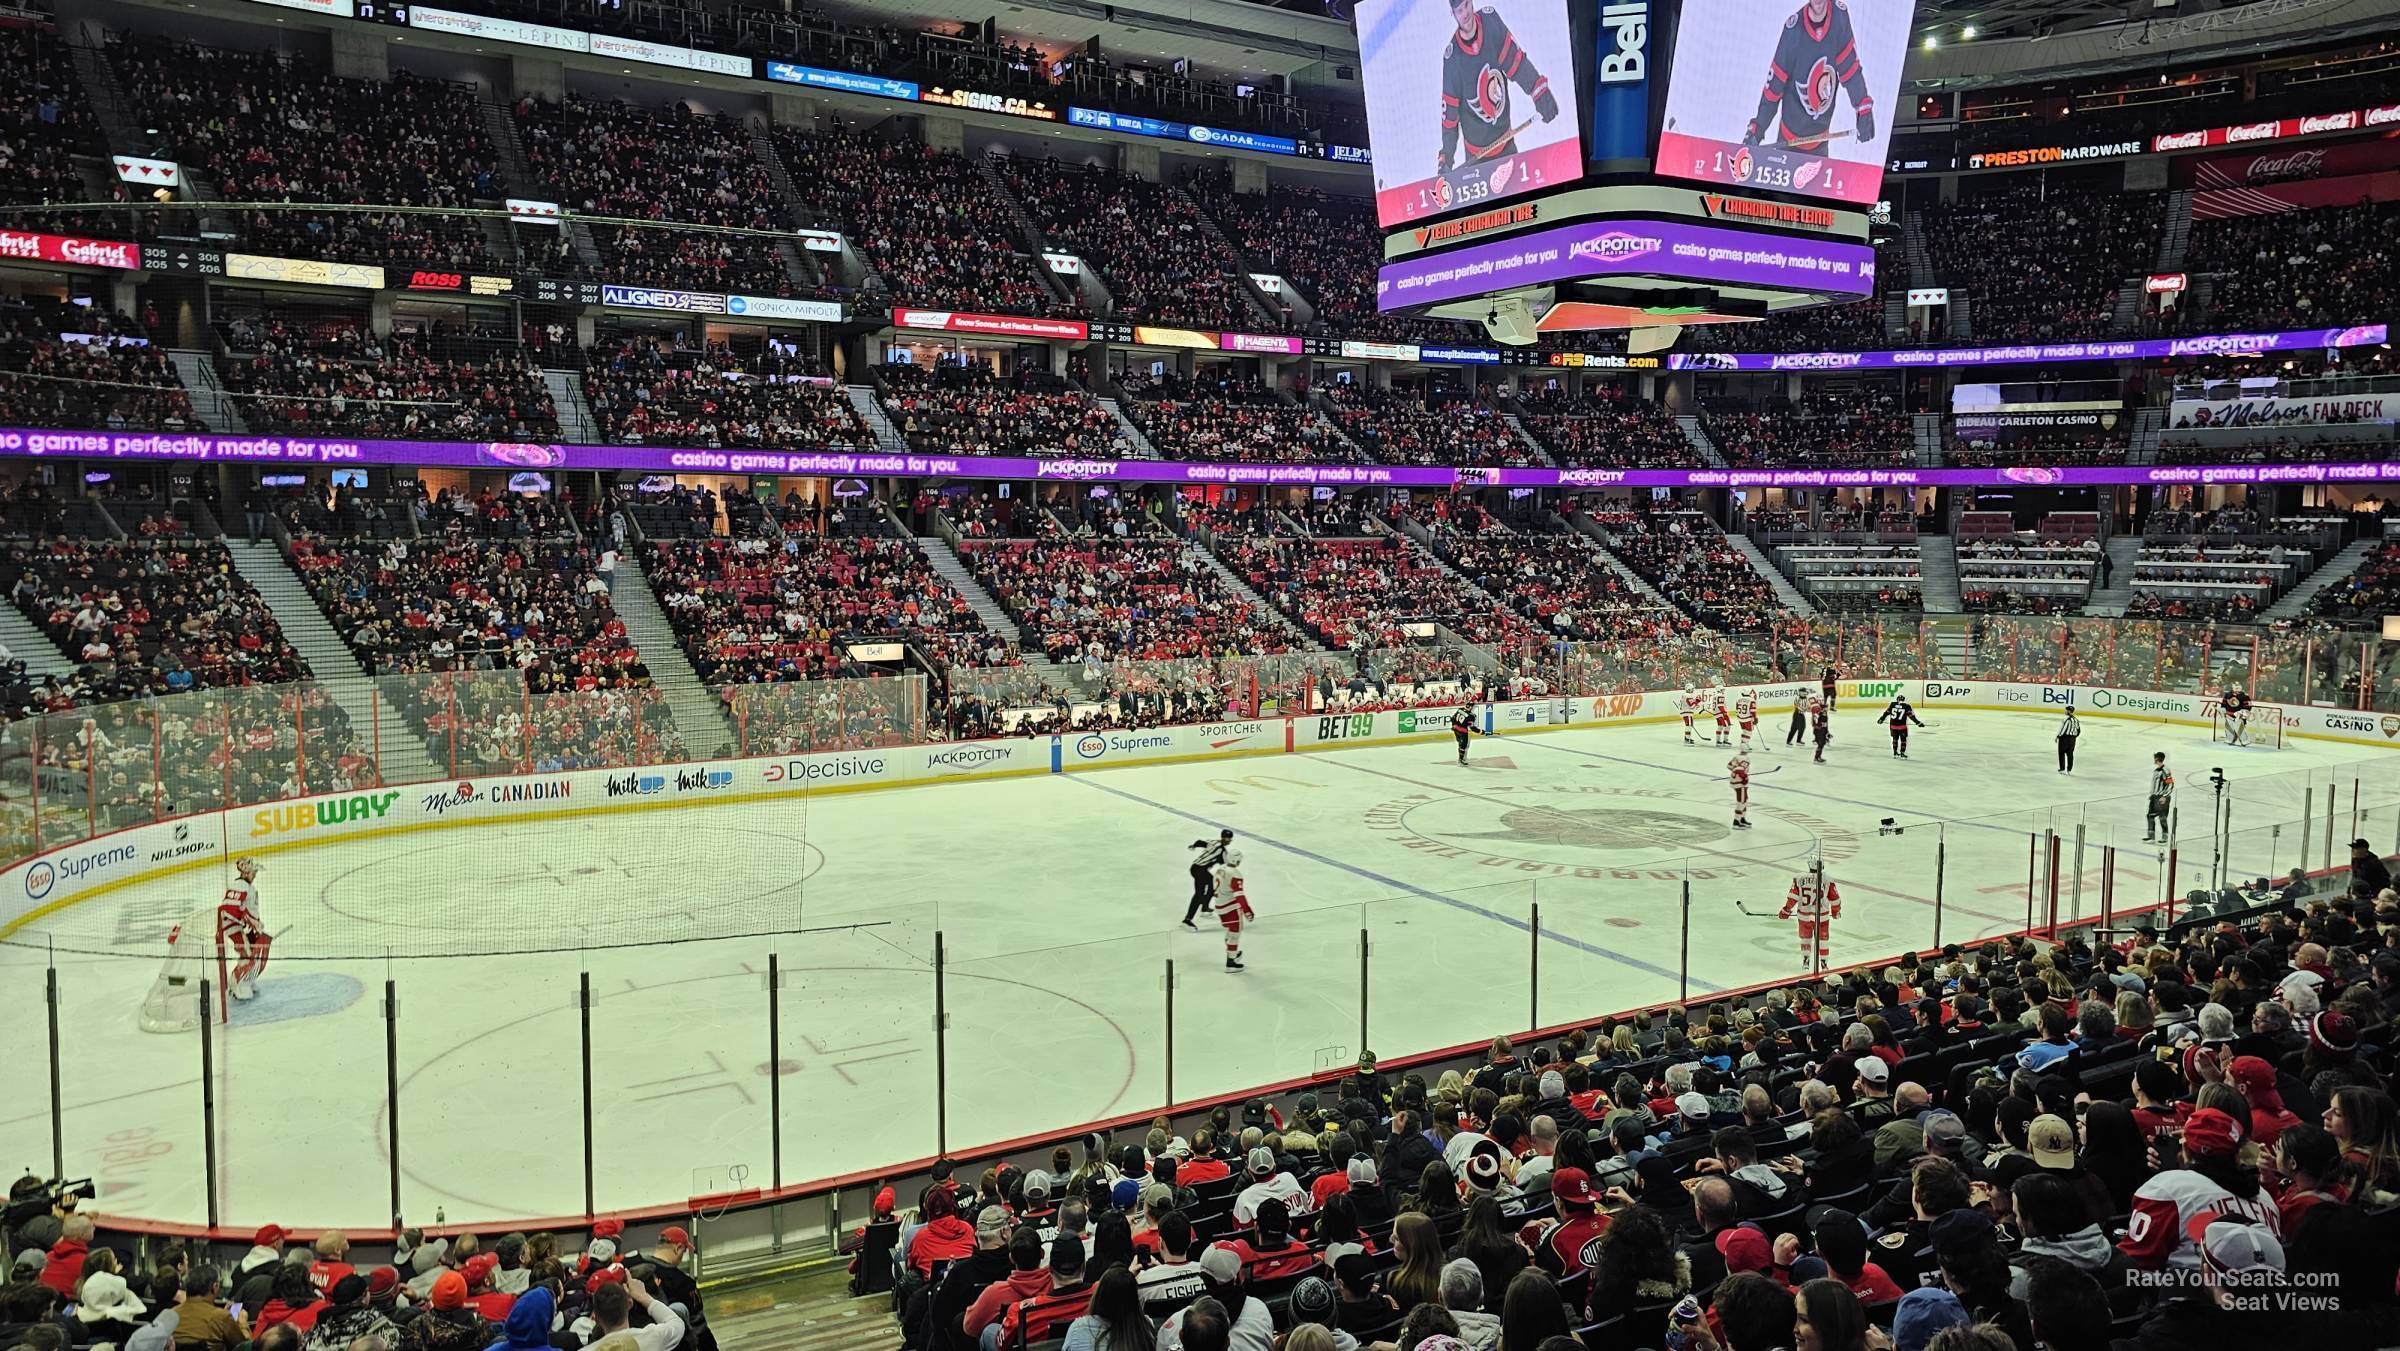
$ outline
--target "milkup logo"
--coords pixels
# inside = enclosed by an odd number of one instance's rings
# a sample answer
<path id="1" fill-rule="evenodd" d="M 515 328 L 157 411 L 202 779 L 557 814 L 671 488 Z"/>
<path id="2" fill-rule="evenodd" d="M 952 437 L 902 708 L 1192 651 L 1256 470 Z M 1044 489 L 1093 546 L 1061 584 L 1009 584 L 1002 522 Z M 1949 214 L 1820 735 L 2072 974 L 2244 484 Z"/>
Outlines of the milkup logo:
<path id="1" fill-rule="evenodd" d="M 1599 236 L 1572 241 L 1569 248 L 1570 258 L 1612 263 L 1621 263 L 1656 253 L 1661 248 L 1661 241 L 1655 236 L 1613 230 Z"/>

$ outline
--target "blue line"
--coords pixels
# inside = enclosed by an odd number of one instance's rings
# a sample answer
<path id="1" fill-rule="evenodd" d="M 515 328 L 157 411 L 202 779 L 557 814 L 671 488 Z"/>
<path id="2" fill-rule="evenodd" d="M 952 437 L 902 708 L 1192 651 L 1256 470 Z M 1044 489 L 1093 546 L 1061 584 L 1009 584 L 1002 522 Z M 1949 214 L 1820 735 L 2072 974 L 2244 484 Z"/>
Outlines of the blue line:
<path id="1" fill-rule="evenodd" d="M 1382 875 L 1254 831 L 1244 831 L 1247 837 L 1319 864 L 1395 889 L 1494 920 L 1522 933 L 1529 928 L 1528 921 Z M 1682 982 L 1682 974 L 1547 928 L 1540 935 L 1590 956 L 1608 959 L 1669 981 Z M 1205 826 L 1228 829 L 1226 822 L 1207 818 L 1097 781 L 1097 775 L 1069 775 L 1071 780 Z"/>

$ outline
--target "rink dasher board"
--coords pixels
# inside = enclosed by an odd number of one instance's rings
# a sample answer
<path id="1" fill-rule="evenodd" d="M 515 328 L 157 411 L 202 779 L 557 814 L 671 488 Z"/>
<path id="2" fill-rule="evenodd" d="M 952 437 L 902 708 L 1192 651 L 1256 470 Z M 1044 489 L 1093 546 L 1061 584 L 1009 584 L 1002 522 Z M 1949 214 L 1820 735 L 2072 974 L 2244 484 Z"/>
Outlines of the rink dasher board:
<path id="1" fill-rule="evenodd" d="M 1081 733 L 737 759 L 643 768 L 449 779 L 206 812 L 73 841 L 0 869 L 0 940 L 93 896 L 246 855 L 265 856 L 353 839 L 630 812 L 739 804 L 1013 777 L 1446 741 L 1452 707 L 1294 714 L 1158 729 Z M 2072 705 L 2079 716 L 2206 728 L 2214 700 L 2202 696 L 2059 684 L 1869 679 L 1838 683 L 1837 719 L 1871 718 L 1899 693 L 1927 712 L 1994 711 L 2057 717 Z M 1681 691 L 1491 702 L 1475 705 L 1478 731 L 1501 736 L 1675 723 Z M 2400 715 L 2279 704 L 2287 735 L 2377 747 L 2400 747 Z M 1747 690 L 1757 696 L 1762 733 L 1787 720 L 1794 694 L 1815 695 L 1818 683 L 1789 681 L 1727 688 L 1728 703 Z M 1713 733 L 1713 711 L 1697 719 Z"/>

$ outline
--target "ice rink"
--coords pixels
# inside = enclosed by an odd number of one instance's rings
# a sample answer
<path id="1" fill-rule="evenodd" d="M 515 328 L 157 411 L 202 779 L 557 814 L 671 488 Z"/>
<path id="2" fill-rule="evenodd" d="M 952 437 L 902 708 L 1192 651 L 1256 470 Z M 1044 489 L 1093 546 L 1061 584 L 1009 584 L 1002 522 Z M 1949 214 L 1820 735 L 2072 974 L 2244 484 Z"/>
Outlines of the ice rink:
<path id="1" fill-rule="evenodd" d="M 268 858 L 262 906 L 288 952 L 491 950 L 576 944 L 523 918 L 588 910 L 588 952 L 278 960 L 213 1041 L 219 1220 L 376 1226 L 390 1222 L 390 1070 L 396 1070 L 402 1218 L 475 1222 L 584 1213 L 580 975 L 589 977 L 594 1205 L 603 1210 L 856 1172 L 935 1153 L 942 1109 L 952 1151 L 1312 1073 L 1369 1049 L 1390 1057 L 1791 976 L 1802 969 L 1792 924 L 1771 918 L 1794 874 L 1820 858 L 1844 899 L 1832 949 L 1840 963 L 2011 930 L 2047 920 L 2053 892 L 2044 831 L 2058 833 L 2058 920 L 2152 905 L 2165 894 L 2168 854 L 2140 840 L 2150 752 L 2165 749 L 2181 781 L 2175 888 L 2201 886 L 2216 854 L 2240 878 L 2302 866 L 2302 803 L 2311 806 L 2307 867 L 2347 858 L 2324 833 L 2400 833 L 2400 777 L 2368 748 L 2301 740 L 2279 753 L 2212 746 L 2204 728 L 2090 717 L 2073 776 L 2059 774 L 2045 715 L 1944 711 L 1897 761 L 1868 709 L 1844 707 L 1827 765 L 1785 745 L 1780 716 L 1764 727 L 1749 832 L 1732 830 L 1724 751 L 1657 723 L 1478 739 L 1464 768 L 1445 739 L 1322 753 L 1119 769 L 336 842 Z M 68 1177 L 97 1176 L 101 1211 L 192 1223 L 207 1219 L 200 1036 L 142 1034 L 134 1017 L 159 961 L 43 949 L 39 927 L 0 950 L 0 986 L 24 1051 L 40 1046 L 43 966 L 55 962 L 61 994 L 58 1070 Z M 1218 929 L 1181 930 L 1189 841 L 1235 829 L 1260 922 L 1244 935 L 1248 970 L 1225 972 Z M 106 932 L 140 953 L 221 884 L 214 866 L 93 897 L 48 920 L 54 939 Z M 795 888 L 808 932 L 775 939 L 651 942 L 700 909 L 751 906 Z M 50 1158 L 49 1082 L 37 1056 L 20 1055 L 0 1118 L 0 1158 L 22 1166 Z M 2222 848 L 2211 841 L 2210 766 L 2225 767 L 2234 831 Z M 936 1066 L 937 934 L 948 1033 Z M 385 982 L 397 987 L 396 1044 L 386 1066 Z M 768 956 L 781 970 L 779 1021 L 769 1019 Z"/>

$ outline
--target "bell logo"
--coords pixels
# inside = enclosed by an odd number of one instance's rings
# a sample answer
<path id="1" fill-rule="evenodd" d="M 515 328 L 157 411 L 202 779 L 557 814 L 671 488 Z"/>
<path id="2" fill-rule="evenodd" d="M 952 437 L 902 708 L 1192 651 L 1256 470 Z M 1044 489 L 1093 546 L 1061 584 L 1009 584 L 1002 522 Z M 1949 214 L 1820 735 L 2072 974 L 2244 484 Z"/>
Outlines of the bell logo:
<path id="1" fill-rule="evenodd" d="M 1614 41 L 1603 42 L 1599 79 L 1602 84 L 1631 83 L 1646 80 L 1647 25 L 1649 13 L 1647 0 L 1623 0 L 1606 5 L 1602 10 L 1601 22 Z"/>

